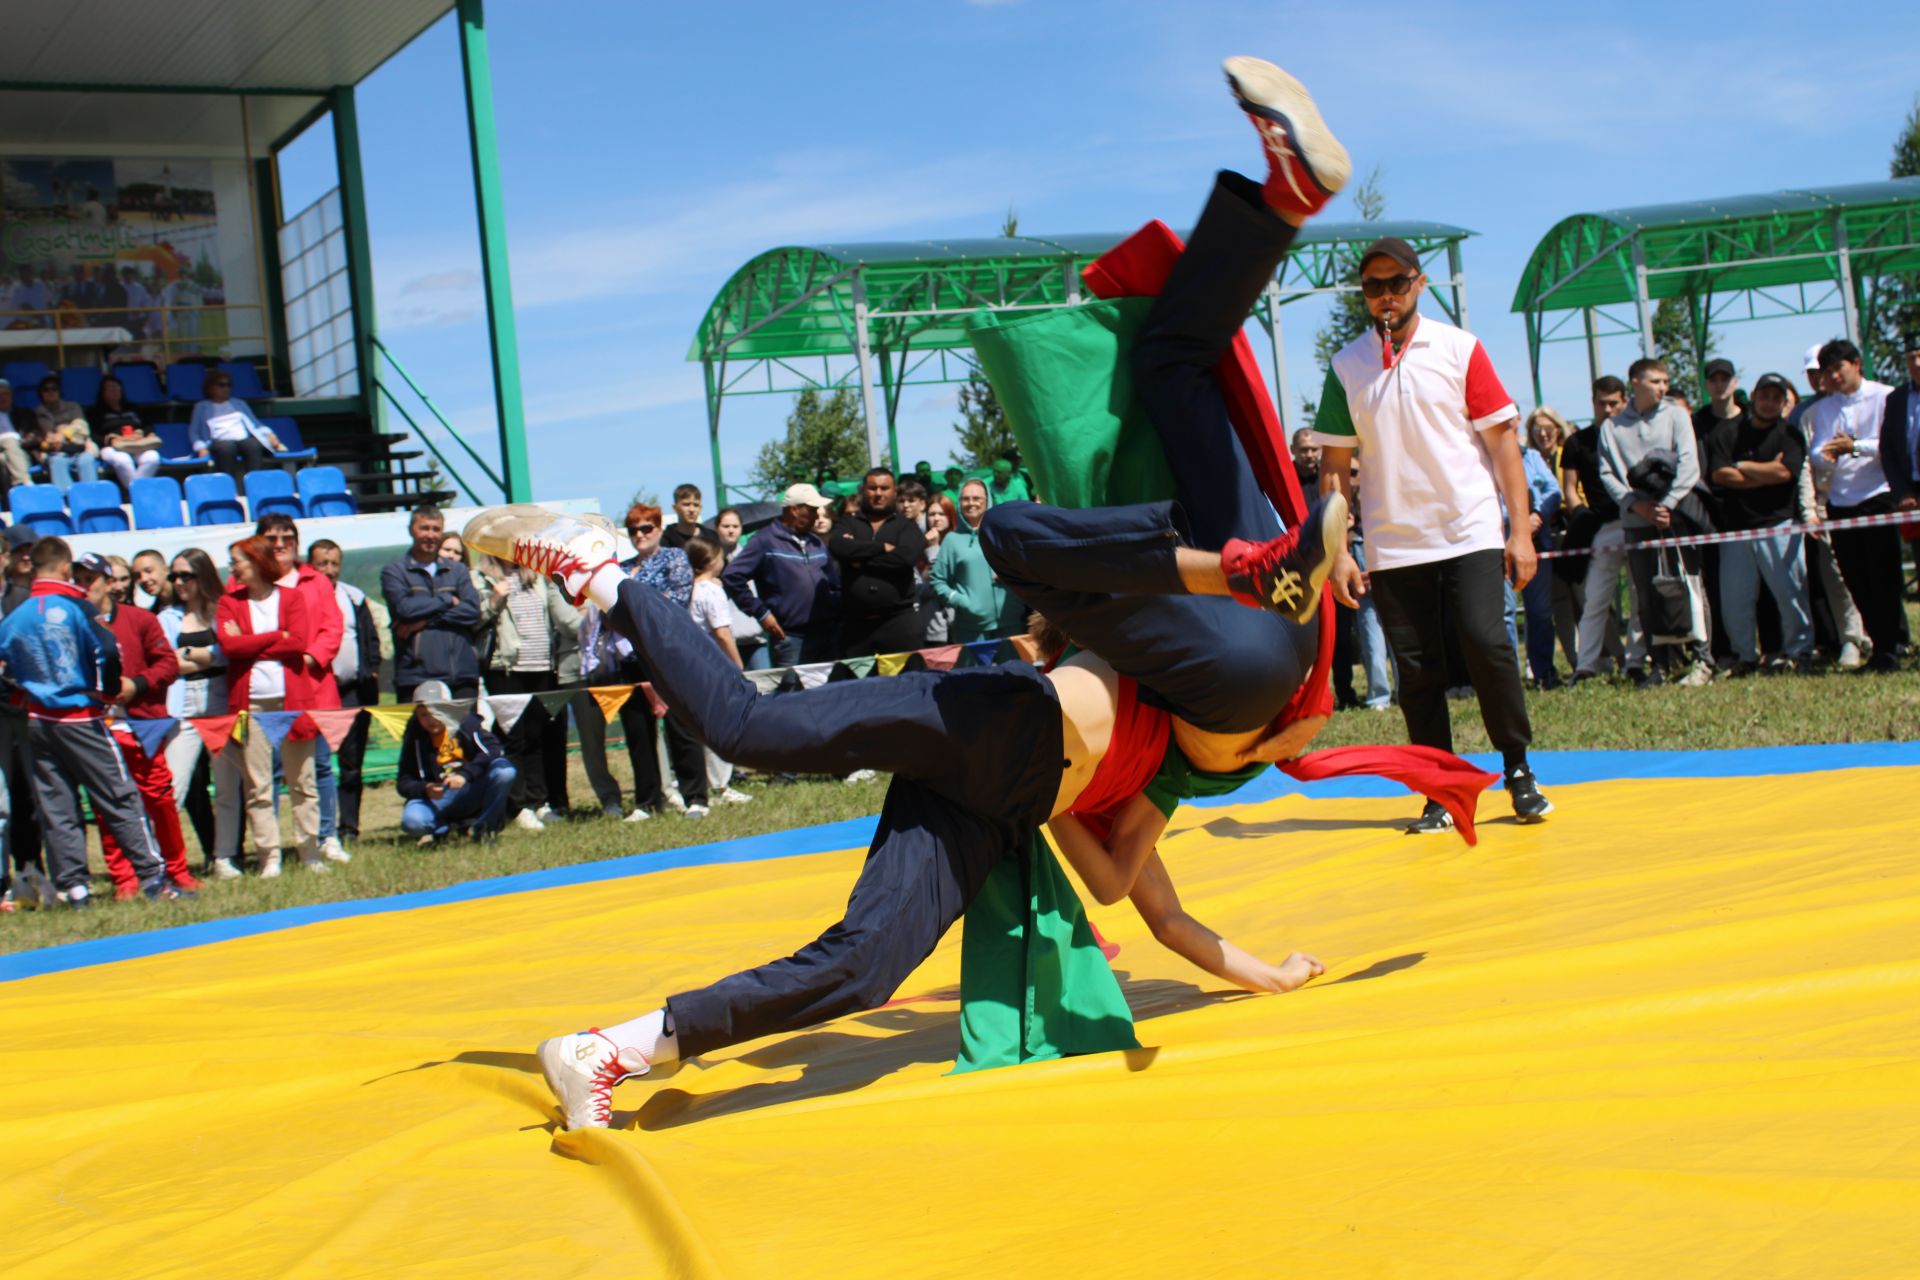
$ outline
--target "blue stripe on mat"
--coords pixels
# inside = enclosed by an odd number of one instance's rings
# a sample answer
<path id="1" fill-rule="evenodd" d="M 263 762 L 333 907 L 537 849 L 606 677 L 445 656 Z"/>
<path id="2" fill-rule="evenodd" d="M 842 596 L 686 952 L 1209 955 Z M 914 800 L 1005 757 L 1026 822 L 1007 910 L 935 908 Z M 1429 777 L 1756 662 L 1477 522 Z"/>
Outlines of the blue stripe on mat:
<path id="1" fill-rule="evenodd" d="M 436 890 L 292 908 L 39 949 L 0 958 L 0 982 L 143 957 L 332 920 L 476 900 L 541 889 L 607 881 L 685 867 L 754 862 L 866 845 L 877 821 L 869 817 L 746 838 L 479 880 Z M 1543 787 L 1632 778 L 1722 778 L 1801 774 L 1851 768 L 1920 766 L 1920 743 L 1875 743 L 1701 751 L 1587 751 L 1535 753 L 1531 758 Z M 1309 794 L 1318 798 L 1369 798 L 1408 795 L 1404 788 L 1381 779 L 1347 779 L 1303 785 L 1274 770 L 1229 796 L 1194 801 L 1201 807 L 1256 803 L 1293 794 Z M 1496 754 L 1467 757 L 1495 772 L 1501 764 Z"/>

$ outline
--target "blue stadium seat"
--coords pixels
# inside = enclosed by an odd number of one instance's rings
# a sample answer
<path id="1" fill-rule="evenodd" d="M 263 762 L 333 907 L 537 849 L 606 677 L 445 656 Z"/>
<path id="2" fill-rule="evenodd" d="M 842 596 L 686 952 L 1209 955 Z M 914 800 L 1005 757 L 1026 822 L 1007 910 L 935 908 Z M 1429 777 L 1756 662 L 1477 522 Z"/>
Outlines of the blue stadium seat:
<path id="1" fill-rule="evenodd" d="M 296 477 L 298 489 L 309 518 L 358 515 L 357 498 L 348 489 L 341 469 L 333 466 L 314 466 L 300 470 Z"/>
<path id="2" fill-rule="evenodd" d="M 304 518 L 306 514 L 303 504 L 295 492 L 293 477 L 279 467 L 246 472 L 244 479 L 247 505 L 256 521 L 269 513 L 280 512 L 297 519 Z"/>
<path id="3" fill-rule="evenodd" d="M 176 362 L 168 366 L 166 373 L 166 390 L 170 398 L 183 403 L 194 404 L 205 397 L 204 386 L 208 370 L 205 365 L 186 362 Z"/>
<path id="4" fill-rule="evenodd" d="M 55 535 L 72 536 L 75 531 L 65 506 L 64 496 L 59 489 L 50 484 L 14 485 L 7 494 L 14 523 L 27 525 L 39 536 Z"/>
<path id="5" fill-rule="evenodd" d="M 232 378 L 232 393 L 235 398 L 246 400 L 269 399 L 275 398 L 277 393 L 264 384 L 255 365 L 248 362 L 222 362 L 217 367 Z"/>
<path id="6" fill-rule="evenodd" d="M 212 465 L 211 458 L 194 456 L 190 442 L 189 423 L 158 423 L 153 425 L 153 430 L 161 442 L 162 467 L 174 470 L 197 469 L 203 471 L 210 469 Z"/>
<path id="7" fill-rule="evenodd" d="M 188 475 L 184 488 L 190 525 L 197 526 L 245 522 L 246 518 L 232 477 L 224 473 Z"/>
<path id="8" fill-rule="evenodd" d="M 168 529 L 182 527 L 185 523 L 182 513 L 182 491 L 179 481 L 169 476 L 135 478 L 131 487 L 131 503 L 135 528 L 142 530 Z"/>
<path id="9" fill-rule="evenodd" d="M 273 431 L 286 448 L 275 456 L 279 461 L 300 462 L 309 462 L 317 457 L 317 449 L 305 446 L 297 421 L 290 416 L 271 416 L 258 419 L 262 425 Z"/>
<path id="10" fill-rule="evenodd" d="M 16 391 L 16 404 L 37 405 L 37 400 L 22 398 L 21 392 L 32 393 L 38 382 L 51 371 L 47 362 L 38 360 L 15 360 L 0 365 L 0 373 Z"/>
<path id="11" fill-rule="evenodd" d="M 166 404 L 170 399 L 162 385 L 155 366 L 147 362 L 114 363 L 110 371 L 121 380 L 129 403 L 138 406 Z"/>
<path id="12" fill-rule="evenodd" d="M 96 367 L 63 368 L 60 373 L 62 395 L 65 399 L 90 409 L 98 399 L 100 384 L 103 377 L 102 371 Z"/>
<path id="13" fill-rule="evenodd" d="M 67 492 L 67 503 L 73 524 L 79 534 L 119 532 L 130 530 L 132 524 L 121 504 L 121 495 L 117 482 L 96 480 L 75 483 Z"/>

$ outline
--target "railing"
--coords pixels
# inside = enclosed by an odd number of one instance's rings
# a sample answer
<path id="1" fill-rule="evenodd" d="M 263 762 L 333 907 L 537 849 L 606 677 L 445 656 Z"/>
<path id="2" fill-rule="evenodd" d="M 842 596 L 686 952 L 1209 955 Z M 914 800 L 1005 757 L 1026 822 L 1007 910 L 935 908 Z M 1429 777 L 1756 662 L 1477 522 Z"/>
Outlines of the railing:
<path id="1" fill-rule="evenodd" d="M 411 391 L 425 409 L 498 490 L 504 502 L 507 491 L 506 482 L 493 467 L 471 447 L 376 335 L 371 341 L 374 350 Z M 424 444 L 455 485 L 477 503 L 488 501 L 475 487 L 463 478 L 451 462 L 381 376 L 381 364 L 377 361 L 375 367 L 368 371 L 369 381 L 375 390 L 407 424 L 412 434 Z"/>
<path id="2" fill-rule="evenodd" d="M 68 367 L 67 348 L 139 348 L 141 357 L 157 356 L 162 367 L 180 356 L 213 354 L 229 360 L 235 358 L 234 343 L 257 345 L 260 351 L 239 353 L 240 358 L 263 357 L 267 362 L 267 384 L 274 384 L 275 370 L 264 334 L 265 308 L 258 304 L 204 304 L 187 306 L 152 304 L 86 308 L 66 304 L 50 309 L 0 309 L 0 347 L 53 347 L 57 352 L 57 367 Z M 228 313 L 254 313 L 263 327 L 260 334 L 187 335 L 175 319 Z M 8 335 L 45 336 L 45 341 L 25 341 Z M 96 335 L 82 340 L 81 334 Z"/>

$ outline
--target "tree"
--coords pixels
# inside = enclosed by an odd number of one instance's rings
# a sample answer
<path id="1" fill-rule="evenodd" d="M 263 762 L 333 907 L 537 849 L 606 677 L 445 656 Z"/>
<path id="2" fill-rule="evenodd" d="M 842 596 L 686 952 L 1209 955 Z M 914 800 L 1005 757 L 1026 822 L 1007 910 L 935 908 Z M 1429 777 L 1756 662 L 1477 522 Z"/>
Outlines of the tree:
<path id="1" fill-rule="evenodd" d="M 832 471 L 836 477 L 847 478 L 863 474 L 868 464 L 866 427 L 857 394 L 842 386 L 825 395 L 815 387 L 800 392 L 787 419 L 784 437 L 763 444 L 750 472 L 751 483 L 765 492 L 776 492 L 793 482 L 814 482 L 824 471 Z"/>
<path id="2" fill-rule="evenodd" d="M 1358 289 L 1335 294 L 1332 311 L 1326 323 L 1316 332 L 1314 349 L 1317 368 L 1324 369 L 1331 365 L 1333 356 L 1344 346 L 1372 326 L 1373 320 Z M 1352 199 L 1362 221 L 1375 222 L 1384 218 L 1386 203 L 1381 187 L 1381 170 L 1376 167 L 1363 182 L 1353 190 Z"/>
<path id="3" fill-rule="evenodd" d="M 1884 381 L 1899 382 L 1904 363 L 1904 336 L 1920 332 L 1920 272 L 1880 277 L 1871 283 L 1871 318 L 1865 334 L 1867 356 L 1876 375 Z M 1915 98 L 1893 146 L 1889 176 L 1895 178 L 1920 176 L 1920 97 Z"/>
<path id="4" fill-rule="evenodd" d="M 1706 393 L 1699 382 L 1700 370 L 1717 349 L 1718 339 L 1710 327 L 1706 330 L 1704 344 L 1697 344 L 1687 297 L 1677 296 L 1662 299 L 1656 304 L 1652 321 L 1654 354 L 1664 360 L 1668 366 L 1670 392 L 1684 397 L 1693 408 L 1699 408 Z"/>
<path id="5" fill-rule="evenodd" d="M 955 464 L 968 468 L 988 466 L 1017 447 L 1013 433 L 986 377 L 976 368 L 961 386 L 958 395 L 960 418 L 955 425 L 959 443 L 949 456 Z"/>

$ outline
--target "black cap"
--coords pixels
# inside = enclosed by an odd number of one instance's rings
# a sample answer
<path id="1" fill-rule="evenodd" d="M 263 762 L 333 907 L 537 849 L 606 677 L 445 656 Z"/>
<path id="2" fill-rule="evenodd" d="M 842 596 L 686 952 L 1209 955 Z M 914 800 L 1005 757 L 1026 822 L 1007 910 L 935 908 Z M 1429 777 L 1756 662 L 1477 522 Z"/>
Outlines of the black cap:
<path id="1" fill-rule="evenodd" d="M 32 544 L 38 536 L 30 526 L 22 524 L 15 524 L 5 529 L 5 537 L 9 551 L 13 551 Z"/>
<path id="2" fill-rule="evenodd" d="M 1905 334 L 1902 339 L 1901 350 L 1905 353 L 1920 351 L 1920 329 L 1916 329 Z"/>
<path id="3" fill-rule="evenodd" d="M 1711 377 L 1718 373 L 1724 373 L 1730 376 L 1734 375 L 1736 371 L 1732 362 L 1724 358 L 1716 358 L 1706 363 L 1703 374 L 1707 377 Z"/>
<path id="4" fill-rule="evenodd" d="M 1795 392 L 1792 383 L 1780 374 L 1770 372 L 1761 376 L 1754 385 L 1753 390 L 1756 394 L 1760 391 L 1771 387 L 1780 389 L 1785 393 Z"/>
<path id="5" fill-rule="evenodd" d="M 1419 271 L 1421 267 L 1419 256 L 1409 243 L 1398 237 L 1386 236 L 1371 243 L 1361 256 L 1358 268 L 1363 269 L 1372 257 L 1383 255 L 1412 271 Z"/>

